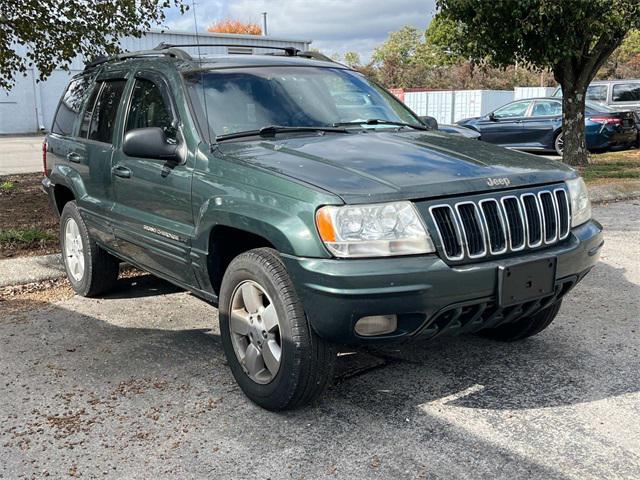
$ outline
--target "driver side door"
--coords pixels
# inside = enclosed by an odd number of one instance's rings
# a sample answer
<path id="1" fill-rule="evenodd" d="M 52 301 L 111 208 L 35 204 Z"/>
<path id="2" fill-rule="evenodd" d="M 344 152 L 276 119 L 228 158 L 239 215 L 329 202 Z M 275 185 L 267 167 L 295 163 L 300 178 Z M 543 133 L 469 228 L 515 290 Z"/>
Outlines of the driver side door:
<path id="1" fill-rule="evenodd" d="M 191 185 L 193 170 L 193 159 L 189 157 L 183 162 L 168 161 L 160 159 L 131 157 L 123 152 L 122 145 L 126 133 L 137 128 L 159 127 L 165 132 L 168 142 L 182 143 L 186 141 L 180 132 L 180 121 L 168 82 L 159 74 L 152 72 L 137 72 L 132 80 L 127 108 L 123 118 L 123 128 L 118 149 L 114 153 L 112 172 L 115 200 L 113 215 L 115 219 L 114 232 L 119 252 L 134 263 L 165 276 L 189 285 L 196 284 L 190 261 L 191 240 L 194 232 L 194 223 L 191 204 Z"/>
<path id="2" fill-rule="evenodd" d="M 478 126 L 481 132 L 483 141 L 507 147 L 520 145 L 522 141 L 523 122 L 526 118 L 532 102 L 528 100 L 513 102 L 501 107 L 485 117 Z"/>

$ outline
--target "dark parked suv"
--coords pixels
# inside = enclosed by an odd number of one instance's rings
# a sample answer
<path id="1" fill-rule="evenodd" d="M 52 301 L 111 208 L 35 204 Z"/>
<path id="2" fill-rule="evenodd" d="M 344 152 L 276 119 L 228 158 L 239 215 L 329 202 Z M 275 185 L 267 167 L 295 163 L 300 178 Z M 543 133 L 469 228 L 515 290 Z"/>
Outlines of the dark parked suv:
<path id="1" fill-rule="evenodd" d="M 115 284 L 121 260 L 133 264 L 186 289 L 218 307 L 222 342 L 232 373 L 247 396 L 264 408 L 284 410 L 316 399 L 331 379 L 337 345 L 371 345 L 474 332 L 499 340 L 518 340 L 538 333 L 552 322 L 566 293 L 595 265 L 603 242 L 600 225 L 593 220 L 584 183 L 575 171 L 560 163 L 431 130 L 393 96 L 358 73 L 313 53 L 284 49 L 276 54 L 224 56 L 195 61 L 183 50 L 164 45 L 155 50 L 128 54 L 94 62 L 72 80 L 62 99 L 44 149 L 46 178 L 42 181 L 60 218 L 60 239 L 69 282 L 80 296 L 102 295 Z"/>

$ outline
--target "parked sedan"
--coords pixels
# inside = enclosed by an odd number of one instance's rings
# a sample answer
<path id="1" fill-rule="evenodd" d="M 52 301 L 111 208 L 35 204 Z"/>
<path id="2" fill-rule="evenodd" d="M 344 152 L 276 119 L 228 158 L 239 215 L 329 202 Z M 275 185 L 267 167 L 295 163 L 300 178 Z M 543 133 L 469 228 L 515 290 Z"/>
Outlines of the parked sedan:
<path id="1" fill-rule="evenodd" d="M 480 132 L 483 141 L 521 150 L 542 151 L 555 151 L 561 156 L 563 147 L 562 124 L 562 101 L 556 98 L 536 98 L 511 102 L 484 116 L 462 120 L 456 123 Z M 631 145 L 636 142 L 638 132 L 635 124 L 634 113 L 630 111 L 620 112 L 603 105 L 588 101 L 585 110 L 585 133 L 587 148 L 592 150 Z"/>

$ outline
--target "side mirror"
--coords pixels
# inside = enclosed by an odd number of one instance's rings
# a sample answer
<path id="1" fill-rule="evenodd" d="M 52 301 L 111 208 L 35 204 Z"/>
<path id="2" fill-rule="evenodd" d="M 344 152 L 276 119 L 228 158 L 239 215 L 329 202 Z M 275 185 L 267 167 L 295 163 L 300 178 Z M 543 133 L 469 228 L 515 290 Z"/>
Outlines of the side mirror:
<path id="1" fill-rule="evenodd" d="M 488 117 L 490 121 L 498 121 L 498 117 L 493 113 L 495 112 L 490 112 L 492 113 L 489 113 Z"/>
<path id="2" fill-rule="evenodd" d="M 438 128 L 438 124 L 437 120 L 433 117 L 429 116 L 420 116 L 419 118 L 422 122 L 424 124 L 433 130 L 437 130 Z"/>
<path id="3" fill-rule="evenodd" d="M 162 160 L 179 163 L 181 160 L 177 144 L 172 144 L 168 142 L 165 132 L 160 127 L 149 127 L 130 130 L 125 135 L 123 145 L 123 152 L 127 155 L 133 157 L 145 158 Z"/>

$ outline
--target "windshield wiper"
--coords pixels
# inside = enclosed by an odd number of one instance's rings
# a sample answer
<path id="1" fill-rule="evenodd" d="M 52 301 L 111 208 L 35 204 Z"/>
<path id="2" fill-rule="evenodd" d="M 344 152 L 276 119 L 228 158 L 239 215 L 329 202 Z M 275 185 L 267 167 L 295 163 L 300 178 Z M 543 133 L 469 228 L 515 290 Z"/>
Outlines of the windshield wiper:
<path id="1" fill-rule="evenodd" d="M 427 126 L 421 125 L 417 125 L 408 123 L 382 119 L 374 118 L 362 121 L 342 122 L 337 122 L 333 124 L 334 127 L 354 125 L 392 125 L 411 128 L 419 130 L 430 130 Z"/>
<path id="2" fill-rule="evenodd" d="M 335 126 L 331 127 L 311 126 L 287 126 L 269 125 L 256 130 L 251 130 L 232 133 L 217 136 L 215 140 L 220 141 L 251 136 L 255 136 L 268 137 L 273 136 L 278 133 L 289 132 L 324 132 L 349 133 L 347 129 Z"/>

